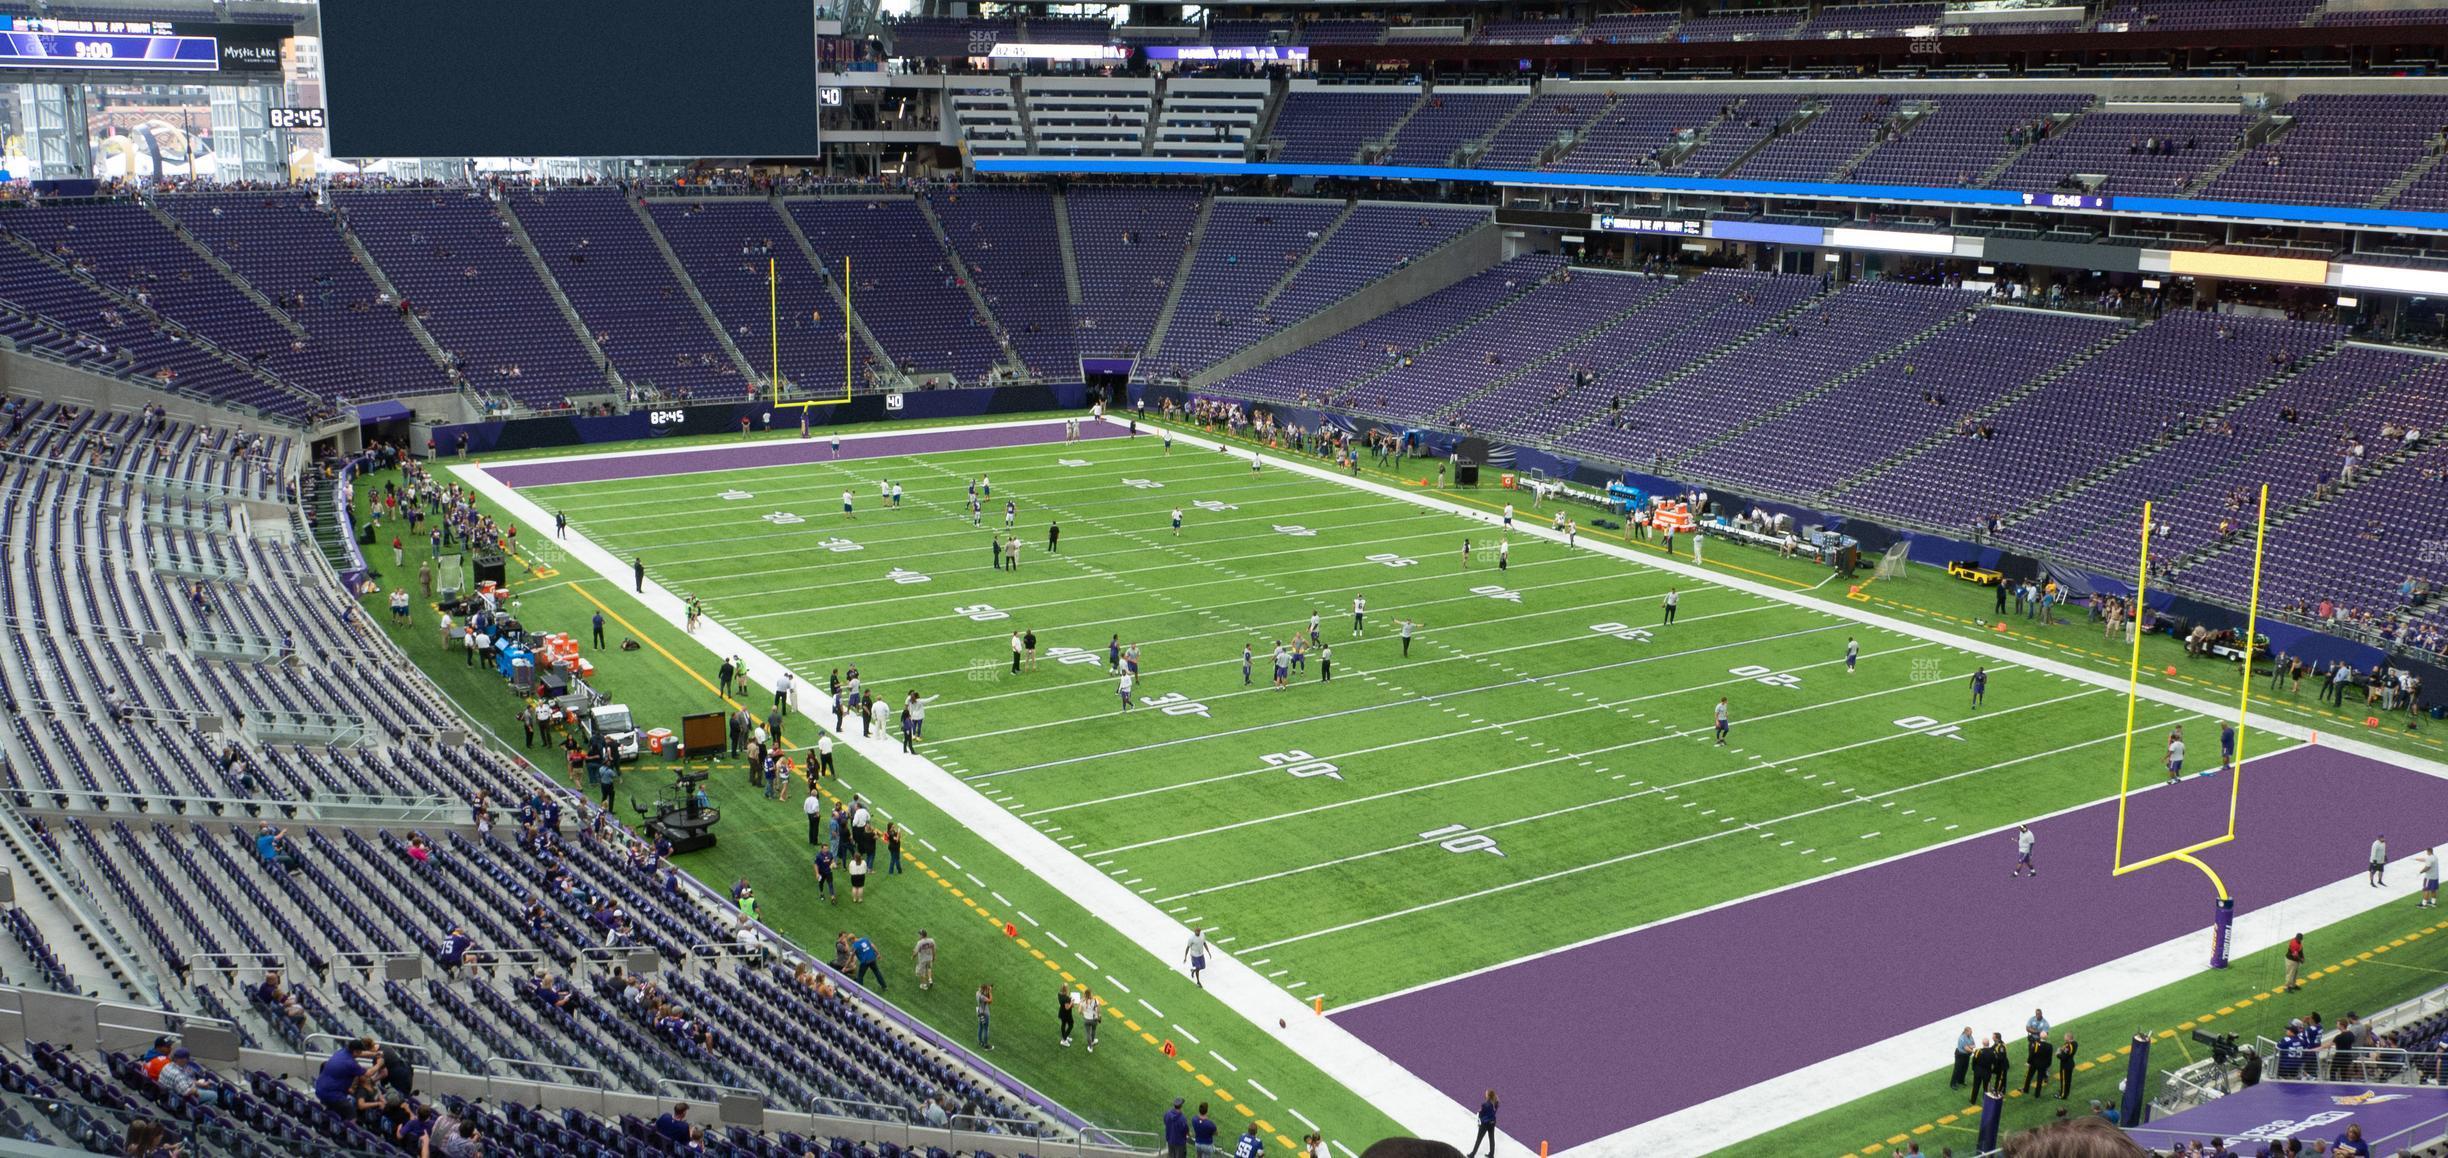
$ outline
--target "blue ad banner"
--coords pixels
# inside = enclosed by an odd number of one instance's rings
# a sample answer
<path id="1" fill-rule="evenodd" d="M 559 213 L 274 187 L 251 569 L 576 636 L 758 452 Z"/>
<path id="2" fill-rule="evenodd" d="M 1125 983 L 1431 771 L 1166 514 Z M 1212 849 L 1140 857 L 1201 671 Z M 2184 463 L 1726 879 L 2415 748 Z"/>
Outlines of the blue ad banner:
<path id="1" fill-rule="evenodd" d="M 1507 170 L 1335 163 L 1259 163 L 1166 159 L 1008 157 L 976 159 L 975 166 L 980 173 L 1344 178 L 1358 180 L 1398 180 L 1726 194 L 1757 197 L 1789 197 L 1855 201 L 1899 201 L 1950 205 L 2028 208 L 2049 199 L 2044 195 L 2015 190 L 1711 178 L 1637 174 Z M 2345 225 L 2448 231 L 2448 213 L 2121 196 L 2113 201 L 2113 211 L 2146 215 L 2174 215 L 2334 226 Z"/>

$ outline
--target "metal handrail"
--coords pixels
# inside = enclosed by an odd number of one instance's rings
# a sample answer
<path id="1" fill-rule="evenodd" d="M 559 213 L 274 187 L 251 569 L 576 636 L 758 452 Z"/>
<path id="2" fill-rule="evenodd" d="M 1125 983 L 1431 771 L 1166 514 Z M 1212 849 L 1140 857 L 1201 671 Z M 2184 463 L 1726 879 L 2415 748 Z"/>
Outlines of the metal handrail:
<path id="1" fill-rule="evenodd" d="M 304 1037 L 299 1055 L 305 1061 L 312 1063 L 316 1057 L 313 1048 L 315 1042 L 322 1041 L 344 1046 L 362 1037 L 372 1039 L 378 1048 L 385 1051 L 397 1050 L 408 1056 L 419 1065 L 430 1065 L 431 1050 L 413 1043 L 386 1041 L 369 1034 L 349 1037 L 326 1033 L 314 1033 Z"/>
<path id="2" fill-rule="evenodd" d="M 210 953 L 195 950 L 179 961 L 179 969 L 190 974 L 232 974 L 249 969 L 285 968 L 291 954 L 267 952 L 261 953 Z M 230 962 L 225 964 L 209 963 L 216 960 Z"/>
<path id="3" fill-rule="evenodd" d="M 508 1067 L 528 1066 L 556 1071 L 561 1073 L 594 1078 L 592 1083 L 579 1083 L 582 1088 L 603 1089 L 608 1087 L 601 1069 L 563 1065 L 554 1063 L 500 1056 L 490 1056 L 484 1059 L 488 1065 L 498 1064 Z"/>
<path id="4" fill-rule="evenodd" d="M 191 1024 L 221 1029 L 235 1034 L 237 1027 L 234 1021 L 201 1014 L 192 1014 L 125 1002 L 97 1000 L 91 1009 L 97 1033 L 103 1029 L 124 1029 L 156 1034 L 170 1031 L 169 1027 Z M 122 1010 L 145 1014 L 156 1023 L 150 1025 L 105 1020 L 105 1013 L 111 1010 Z"/>
<path id="5" fill-rule="evenodd" d="M 898 1122 L 903 1130 L 903 1149 L 914 1149 L 914 1130 L 920 1125 L 906 1107 L 847 1099 L 810 1095 L 806 1112 L 817 1117 L 836 1116 L 864 1117 L 867 1121 Z M 851 1107 L 884 1111 L 884 1116 L 880 1118 L 848 1112 Z M 832 1112 L 828 1113 L 827 1107 L 833 1107 Z"/>
<path id="6" fill-rule="evenodd" d="M 660 1085 L 685 1094 L 690 1089 L 713 1091 L 718 1097 L 725 1094 L 753 1096 L 763 1101 L 769 1098 L 765 1091 L 745 1087 L 731 1086 L 663 1076 L 657 1079 Z"/>
<path id="7" fill-rule="evenodd" d="M 23 786 L 14 790 L 36 798 L 61 794 L 93 800 L 139 802 L 171 802 L 188 805 L 258 806 L 275 809 L 297 809 L 301 813 L 296 819 L 311 820 L 317 817 L 305 815 L 322 805 L 351 809 L 382 808 L 401 810 L 404 815 L 396 823 L 416 823 L 415 815 L 451 812 L 465 807 L 462 803 L 443 796 L 426 794 L 412 796 L 332 791 L 312 798 L 279 798 L 259 796 L 201 796 L 185 794 L 132 792 L 107 789 Z M 41 804 L 34 804 L 32 810 L 43 811 Z M 197 712 L 192 715 L 205 715 L 213 713 Z"/>
<path id="8" fill-rule="evenodd" d="M 727 960 L 761 960 L 767 955 L 768 945 L 735 941 L 694 944 L 687 947 L 686 954 L 691 959 L 702 959 L 709 962 Z"/>

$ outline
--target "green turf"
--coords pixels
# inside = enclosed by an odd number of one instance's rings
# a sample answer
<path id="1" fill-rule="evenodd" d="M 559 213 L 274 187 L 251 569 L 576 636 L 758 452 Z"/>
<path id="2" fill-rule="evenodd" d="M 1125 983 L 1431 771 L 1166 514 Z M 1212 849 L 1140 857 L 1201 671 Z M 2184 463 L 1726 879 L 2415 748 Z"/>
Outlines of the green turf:
<path id="1" fill-rule="evenodd" d="M 1685 586 L 1676 625 L 1659 622 L 1669 576 L 1520 535 L 1504 572 L 1494 567 L 1493 529 L 1281 470 L 1253 476 L 1243 460 L 1143 438 L 527 489 L 616 555 L 643 555 L 658 580 L 801 672 L 858 664 L 876 690 L 933 696 L 925 753 L 1186 923 L 1218 926 L 1220 944 L 1300 997 L 1367 998 L 2094 799 L 2122 732 L 2119 697 L 2063 678 L 1995 664 L 1989 705 L 1974 713 L 1963 684 L 1980 659 L 1939 645 L 1722 588 Z M 1317 610 L 1338 674 L 1325 684 L 1314 662 L 1283 692 L 1266 687 L 1266 654 Z M 1143 707 L 1123 712 L 1103 657 L 1113 635 L 1143 646 Z M 995 571 L 989 542 L 1007 497 L 1020 503 L 1021 570 Z M 1011 675 L 1007 637 L 1016 626 L 1072 653 Z M 965 484 L 982 473 L 995 482 L 984 530 L 965 517 Z M 1730 747 L 1711 743 L 1710 708 L 1727 695 L 1737 724 Z M 876 482 L 889 477 L 910 495 L 902 510 L 879 509 Z M 1398 616 L 1426 623 L 1406 660 L 1394 636 Z M 1370 598 L 1370 632 L 1351 637 L 1352 596 Z M 1840 662 L 1848 634 L 1862 639 L 1863 669 L 1848 676 Z M 2192 717 L 2156 708 L 2141 721 L 2150 734 Z M 1260 654 L 1257 684 L 1241 682 L 1242 645 Z M 1066 528 L 1060 556 L 1044 549 L 1049 518 Z M 858 496 L 858 518 L 840 515 L 843 488 Z M 1188 525 L 1177 539 L 1166 516 L 1178 503 Z M 1458 550 L 1467 535 L 1480 549 L 1467 570 Z M 1993 789 L 2008 766 L 2017 792 Z"/>
<path id="2" fill-rule="evenodd" d="M 824 957 L 839 930 L 868 934 L 899 964 L 922 927 L 941 943 L 937 987 L 923 992 L 896 969 L 886 996 L 960 1044 L 974 1042 L 974 987 L 984 981 L 999 990 L 990 1061 L 1099 1125 L 1119 1130 L 1153 1130 L 1171 1097 L 1210 1101 L 1228 1133 L 1254 1117 L 1286 1147 L 1314 1120 L 1331 1140 L 1359 1148 L 1400 1128 L 1269 1035 L 1190 985 L 1175 963 L 1157 961 L 845 748 L 836 755 L 841 776 L 824 784 L 828 794 L 861 793 L 912 833 L 907 871 L 898 878 L 876 875 L 864 904 L 826 904 L 817 897 L 807 864 L 804 821 L 797 804 L 767 801 L 741 787 L 739 766 L 718 763 L 708 788 L 726 812 L 716 849 L 677 858 L 681 867 L 718 888 L 746 876 L 763 896 L 763 920 Z M 600 604 L 624 620 L 610 629 L 656 645 L 636 652 L 594 651 L 599 684 L 652 721 L 712 707 L 714 696 L 657 647 L 700 664 L 711 661 L 678 628 L 657 623 L 616 584 L 551 578 L 520 585 L 522 614 L 534 623 L 579 631 Z M 501 679 L 440 647 L 428 617 L 393 625 L 375 595 L 363 604 L 439 686 L 505 750 L 522 752 L 514 700 Z M 1073 976 L 1120 1001 L 1097 1055 L 1054 1043 L 1052 989 Z M 1174 1044 L 1177 1056 L 1167 1057 L 1140 1032 Z M 995 920 L 968 906 L 956 891 L 986 903 Z M 532 753 L 557 770 L 549 742 Z M 1131 987 L 1127 996 L 1106 985 L 1109 976 Z M 1138 1002 L 1144 1001 L 1167 1015 L 1160 1021 Z M 1022 936 L 1006 936 L 1004 923 L 1018 925 Z M 924 870 L 931 867 L 949 883 L 937 884 Z"/>
<path id="3" fill-rule="evenodd" d="M 1971 712 L 1963 678 L 1980 659 L 1943 645 L 1944 636 L 1872 630 L 1726 588 L 1684 585 L 1678 624 L 1658 623 L 1669 576 L 1519 535 L 1501 575 L 1491 527 L 1152 438 L 526 489 L 616 555 L 642 554 L 668 589 L 705 600 L 710 615 L 804 673 L 859 664 L 873 689 L 933 696 L 924 752 L 1180 919 L 1215 926 L 1222 946 L 1300 996 L 1334 1003 L 1381 994 L 2098 798 L 2118 756 L 2123 698 L 2015 666 L 1994 664 L 1987 707 Z M 1276 1096 L 1241 1093 L 1262 1116 L 1285 1103 L 1359 1140 L 1390 1125 L 898 785 L 847 762 L 847 780 L 928 837 L 962 866 L 914 901 L 895 881 L 859 912 L 861 930 L 904 944 L 921 923 L 946 942 L 946 960 L 1001 957 L 998 985 L 1044 966 L 952 896 L 956 886 L 1003 918 L 1027 911 L 1226 1055 Z M 727 819 L 724 845 L 687 866 L 716 883 L 748 874 L 768 899 L 767 917 L 807 945 L 828 944 L 840 920 L 808 902 L 796 810 Z M 1006 1045 L 996 1061 L 1098 1120 L 1129 1126 L 1189 1082 L 1144 1043 L 1115 1071 L 1039 1041 Z M 619 585 L 563 575 L 526 597 L 574 625 L 597 597 L 708 680 L 718 658 L 650 620 Z M 606 658 L 614 690 L 651 720 L 715 703 L 714 695 L 653 651 Z M 1973 634 L 1989 594 L 1928 574 L 1870 586 L 1872 608 Z M 1711 544 L 1710 567 L 1818 597 L 1846 599 L 1824 568 Z M 2121 672 L 2124 657 L 2091 627 L 2016 624 L 2015 643 L 2063 659 Z M 1316 664 L 1267 690 L 1267 652 L 1320 616 L 1336 679 L 1319 682 Z M 2153 682 L 2209 697 L 2234 668 L 2182 658 L 2172 641 L 2145 641 Z M 951 1035 L 971 1029 L 968 985 L 893 995 Z M 1143 647 L 1142 707 L 1122 712 L 1103 651 L 1112 635 Z M 1857 1147 L 1833 1125 L 1914 1116 L 1904 1087 L 1800 1139 Z M 1015 497 L 1025 542 L 1021 571 L 990 567 L 989 538 Z M 1035 671 L 1013 675 L 1007 638 L 1031 627 L 1046 655 Z M 983 472 L 995 481 L 984 530 L 969 525 L 964 484 Z M 2176 722 L 2216 726 L 2145 706 L 2137 760 Z M 461 702 L 499 696 L 497 682 L 436 670 Z M 1710 742 L 1709 708 L 1721 694 L 1733 702 L 1734 745 Z M 1407 660 L 1392 637 L 1400 617 L 1424 622 Z M 1350 598 L 1370 599 L 1367 636 L 1350 637 Z M 898 511 L 879 508 L 876 481 L 904 486 Z M 1859 673 L 1846 675 L 1842 647 L 1854 635 L 1864 650 Z M 1187 1048 L 1183 1059 L 1230 1085 L 1234 1076 Z M 1256 685 L 1244 687 L 1240 646 L 1257 649 Z M 1518 494 L 1448 492 L 1489 509 Z M 1065 528 L 1060 556 L 1045 550 L 1050 516 Z M 2190 1004 L 2185 985 L 2140 999 Z M 859 517 L 845 520 L 839 492 L 857 495 Z M 2371 737 L 2423 751 L 2428 738 Z M 1167 514 L 1180 505 L 1186 528 L 1171 535 Z"/>

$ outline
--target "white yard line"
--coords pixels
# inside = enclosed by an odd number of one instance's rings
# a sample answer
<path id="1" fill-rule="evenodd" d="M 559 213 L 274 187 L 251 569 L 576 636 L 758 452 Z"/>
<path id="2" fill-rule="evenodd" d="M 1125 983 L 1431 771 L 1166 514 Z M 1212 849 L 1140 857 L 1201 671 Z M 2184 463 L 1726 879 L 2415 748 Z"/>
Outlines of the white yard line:
<path id="1" fill-rule="evenodd" d="M 1729 641 L 1680 652 L 1638 657 L 1542 676 L 1530 676 L 1444 692 L 1414 695 L 1401 699 L 1305 717 L 1309 722 L 1419 704 L 1434 703 L 1450 698 L 1513 687 L 1544 683 L 1665 660 L 1724 650 L 1833 630 L 1833 627 L 1818 627 L 1761 637 Z M 1255 725 L 1143 744 L 1129 748 L 1063 758 L 979 774 L 975 779 L 984 780 L 1063 765 L 1139 753 L 1237 735 L 1275 730 L 1284 726 L 1280 722 Z"/>
<path id="2" fill-rule="evenodd" d="M 1475 781 L 1519 771 L 1576 761 L 1591 756 L 1706 734 L 1710 728 L 1679 729 L 1635 740 L 1415 785 L 1406 786 L 1332 802 L 1111 847 L 1090 855 L 1107 855 L 1205 837 L 1261 825 L 1270 825 L 1303 816 Z M 1907 683 L 1874 692 L 1745 717 L 1744 722 L 1749 723 L 1842 706 L 1894 694 L 1924 690 L 1924 685 Z M 1700 778 L 1706 780 L 1770 767 L 1766 764 L 1752 764 L 1731 772 Z M 1912 737 L 1918 733 L 1897 730 L 1864 743 Z"/>
<path id="3" fill-rule="evenodd" d="M 1651 700 L 1688 695 L 1696 691 L 1755 682 L 1756 676 L 1742 676 L 1711 683 L 1611 701 L 1596 701 L 1569 709 L 1420 736 L 1359 749 L 1319 754 L 1314 759 L 1330 762 L 1495 730 L 1501 727 L 1518 728 L 1585 713 L 1608 711 Z M 1024 817 L 1036 817 L 1191 788 L 1228 780 L 1281 771 L 1281 767 L 1270 765 L 1076 802 L 1021 811 Z M 1935 646 L 1926 641 L 1901 648 L 1886 649 L 1870 654 L 1883 656 Z M 1787 668 L 1790 673 L 1842 664 L 1842 659 Z"/>
<path id="4" fill-rule="evenodd" d="M 1253 946 L 1253 952 L 1300 942 L 1525 887 L 1720 839 L 1746 829 L 1727 829 L 1663 845 L 1593 861 L 1409 907 L 1403 909 Z M 1867 795 L 1853 796 L 1760 822 L 1761 826 L 1780 824 L 1889 796 L 2055 756 L 2124 738 L 2120 732 Z M 2193 717 L 2177 717 L 2157 726 L 2170 726 Z"/>
<path id="5" fill-rule="evenodd" d="M 1532 823 L 1755 772 L 1774 772 L 1800 763 L 1892 741 L 1924 738 L 1920 732 L 1898 731 L 1864 740 L 1783 758 L 1773 762 L 1753 763 L 1669 784 L 1644 787 L 1637 790 L 1565 806 L 1538 813 L 1465 827 L 1464 833 L 1485 833 Z M 1435 837 L 1417 839 L 1158 898 L 1159 903 L 1188 899 L 1285 878 L 1412 849 L 1434 845 L 1462 834 L 1445 828 Z M 1989 713 L 1985 718 L 2055 705 L 2068 700 L 2101 694 L 2101 689 L 2085 689 L 2065 696 Z M 1792 818 L 1786 817 L 1744 825 L 1745 832 Z M 1706 728 L 1674 734 L 1686 737 L 1706 733 Z M 1584 754 L 1574 753 L 1558 758 L 1569 760 Z M 1874 831 L 1861 837 L 1867 839 L 1880 835 Z M 1701 815 L 1711 815 L 1717 810 L 1711 809 Z"/>
<path id="6" fill-rule="evenodd" d="M 929 760 L 899 752 L 896 742 L 840 736 L 850 746 L 1163 963 L 1189 936 L 1187 928 Z M 1227 955 L 1218 953 L 1207 972 L 1210 992 L 1254 1025 L 1273 1034 L 1419 1137 L 1470 1137 L 1476 1130 L 1476 1115 L 1338 1026 Z M 1593 1156 L 1660 1152 L 1646 1137 L 1704 1139 L 1704 1149 L 1732 1144 L 1926 1071 L 1926 1032 L 1916 1032 L 1803 1071 L 1799 1088 L 1788 1078 L 1733 1097 L 1751 1097 L 1743 1117 L 1729 1117 L 1722 1098 L 1577 1149 Z M 2114 691 L 2126 688 L 2123 679 L 1972 635 L 1709 570 L 1678 559 L 1662 558 L 1592 537 L 1577 548 L 1702 583 L 1766 598 L 1858 624 L 1893 631 Z M 2198 934 L 2046 986 L 2045 1004 L 2091 1010 L 2198 972 Z M 1493 515 L 1434 496 L 1271 455 L 1268 465 L 1404 503 L 1493 524 Z M 448 468 L 513 517 L 532 526 L 549 525 L 549 514 L 477 466 L 450 464 Z M 2237 918 L 2238 953 L 2273 944 L 2281 922 L 2301 915 L 2276 905 Z M 718 622 L 702 626 L 697 638 L 715 652 L 753 655 L 764 673 L 783 671 L 783 664 Z M 629 580 L 628 564 L 590 541 L 568 543 L 572 563 L 617 586 Z M 2333 734 L 2322 741 L 2347 751 L 2448 778 L 2448 766 Z M 2144 685 L 2137 694 L 2154 703 L 2216 718 L 2226 716 L 2228 705 L 2158 687 Z M 2316 892 L 2318 911 L 2378 903 L 2358 880 Z M 683 601 L 652 581 L 641 598 L 655 615 L 677 628 L 686 617 Z M 2261 729 L 2303 742 L 2313 735 L 2306 726 L 2264 717 Z M 1177 443 L 1212 451 L 1220 444 L 1194 434 L 1176 432 Z M 624 455 L 715 453 L 728 448 L 719 445 L 700 449 L 620 452 Z M 1516 521 L 1515 534 L 1560 541 L 1555 533 Z M 1999 1003 L 2007 1010 L 2032 1004 L 2027 993 Z M 923 433 L 1037 423 L 927 428 Z M 2122 976 L 2126 985 L 2111 995 L 2101 981 Z M 1832 1076 L 1839 1063 L 1848 1064 L 1841 1087 Z M 519 464 L 599 457 L 583 454 Z"/>
<path id="7" fill-rule="evenodd" d="M 1336 714 L 1351 714 L 1432 701 L 1437 699 L 1536 683 L 1552 684 L 1581 675 L 1682 656 L 1735 648 L 1762 642 L 1758 639 L 1735 640 L 1679 653 L 1665 653 L 1540 676 L 1519 676 L 1514 679 L 1463 689 L 1348 709 Z M 1411 661 L 1409 668 L 1456 662 L 1476 662 L 1491 656 L 1576 644 L 1600 638 L 1585 631 L 1566 637 Z M 1067 716 L 1058 719 L 969 734 L 935 742 L 938 746 L 994 738 L 1012 734 L 1077 724 L 1077 717 Z M 950 701 L 946 706 L 954 707 L 1021 696 L 1073 691 L 1087 684 L 1073 682 Z M 1248 687 L 1204 695 L 1201 701 L 1209 703 L 1248 696 L 1262 696 L 1280 691 L 1270 684 L 1254 684 Z M 1193 670 L 1210 667 L 1232 667 L 1239 662 L 1236 657 L 1227 660 L 1172 666 L 1167 671 Z M 1757 605 L 1693 619 L 1721 617 L 1772 610 L 1770 605 Z M 1394 642 L 1383 638 L 1362 643 Z M 1361 669 L 1346 667 L 1356 677 Z M 1238 634 L 1247 637 L 1246 631 L 1220 634 Z M 1004 775 L 1013 769 L 987 775 Z M 1829 626 L 1812 631 L 1834 630 Z M 1564 614 L 1560 611 L 1540 614 Z M 1149 675 L 1151 681 L 1160 677 Z"/>

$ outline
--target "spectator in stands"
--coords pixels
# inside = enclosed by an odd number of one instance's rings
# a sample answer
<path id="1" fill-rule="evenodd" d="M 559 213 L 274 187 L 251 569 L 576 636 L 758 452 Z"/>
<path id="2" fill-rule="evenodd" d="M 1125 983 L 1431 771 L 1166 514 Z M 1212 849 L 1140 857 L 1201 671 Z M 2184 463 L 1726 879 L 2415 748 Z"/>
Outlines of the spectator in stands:
<path id="1" fill-rule="evenodd" d="M 235 1091 L 223 1085 L 194 1061 L 188 1049 L 181 1047 L 174 1050 L 165 1066 L 156 1079 L 161 1088 L 174 1098 L 195 1100 L 221 1108 L 229 1108 L 238 1099 Z"/>
<path id="2" fill-rule="evenodd" d="M 354 1117 L 355 1107 L 351 1094 L 358 1081 L 368 1073 L 361 1060 L 375 1054 L 375 1044 L 371 1038 L 360 1037 L 344 1044 L 323 1062 L 314 1081 L 315 1096 L 333 1113 Z"/>
<path id="3" fill-rule="evenodd" d="M 152 1119 L 138 1118 L 131 1122 L 126 1132 L 124 1153 L 131 1158 L 153 1158 L 158 1155 L 173 1155 L 178 1153 L 162 1125 Z"/>
<path id="4" fill-rule="evenodd" d="M 468 961 L 474 942 L 462 927 L 453 926 L 442 940 L 436 955 L 436 962 L 448 976 L 455 977 L 458 969 Z"/>
<path id="5" fill-rule="evenodd" d="M 165 1034 L 156 1038 L 155 1042 L 137 1060 L 138 1067 L 150 1078 L 156 1078 L 169 1061 L 171 1053 L 177 1049 L 177 1034 Z"/>
<path id="6" fill-rule="evenodd" d="M 676 1103 L 672 1110 L 658 1117 L 654 1124 L 655 1133 L 683 1146 L 690 1144 L 696 1136 L 696 1128 L 686 1121 L 689 1108 L 688 1103 Z"/>
<path id="7" fill-rule="evenodd" d="M 254 843 L 257 854 L 264 865 L 287 872 L 297 872 L 301 862 L 285 840 L 285 829 L 276 828 L 265 822 L 260 824 Z"/>
<path id="8" fill-rule="evenodd" d="M 307 1013 L 295 995 L 284 987 L 281 970 L 275 969 L 267 972 L 263 980 L 257 987 L 254 994 L 256 1001 L 268 1009 L 275 1010 L 294 1024 L 303 1025 Z"/>

